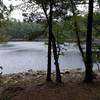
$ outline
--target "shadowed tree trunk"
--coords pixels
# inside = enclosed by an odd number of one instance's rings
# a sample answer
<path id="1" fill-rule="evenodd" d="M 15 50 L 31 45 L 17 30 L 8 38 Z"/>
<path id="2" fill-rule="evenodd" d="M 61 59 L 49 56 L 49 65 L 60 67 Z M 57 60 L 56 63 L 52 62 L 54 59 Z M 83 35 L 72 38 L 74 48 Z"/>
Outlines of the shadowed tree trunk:
<path id="1" fill-rule="evenodd" d="M 53 20 L 52 22 L 53 18 L 53 13 L 52 8 L 53 10 L 53 4 L 52 0 L 50 0 L 50 11 L 49 24 L 49 28 L 50 36 L 51 38 L 49 39 L 52 39 L 53 53 L 55 62 L 56 70 L 56 80 L 57 82 L 61 82 L 60 67 L 59 69 L 58 57 L 56 44 L 56 40 L 55 37 L 52 32 L 52 24 Z"/>
<path id="2" fill-rule="evenodd" d="M 52 0 L 50 0 L 50 11 L 49 18 L 48 20 L 48 16 L 47 18 L 49 27 L 49 32 L 48 45 L 48 62 L 47 75 L 47 81 L 51 81 L 51 49 L 52 35 L 52 11 L 53 5 L 52 4 Z M 47 16 L 47 14 L 45 15 Z"/>
<path id="3" fill-rule="evenodd" d="M 93 75 L 92 66 L 93 68 L 92 61 L 92 31 L 93 17 L 93 0 L 89 0 L 89 11 L 88 16 L 87 29 L 87 34 L 86 47 L 86 65 L 85 78 L 85 82 L 92 82 L 93 80 Z"/>
<path id="4" fill-rule="evenodd" d="M 53 16 L 53 10 L 52 12 L 53 8 L 53 1 L 51 0 L 49 0 L 50 8 L 49 17 L 48 15 L 44 4 L 43 3 L 42 1 L 42 8 L 45 14 L 48 26 L 50 27 L 48 27 L 49 29 L 48 45 L 48 60 L 47 73 L 47 81 L 51 81 L 51 43 L 53 47 L 53 53 L 55 62 L 56 70 L 56 80 L 57 82 L 61 82 L 60 67 L 59 69 L 58 57 L 56 44 L 56 40 L 55 37 L 52 32 L 52 28 Z"/>
<path id="5" fill-rule="evenodd" d="M 78 24 L 76 19 L 76 15 L 77 16 L 75 12 L 76 8 L 76 6 L 73 1 L 74 0 L 70 0 L 72 11 L 74 19 L 74 25 L 76 34 L 77 42 L 78 47 L 82 56 L 83 61 L 86 67 L 86 64 L 83 50 L 81 46 L 81 42 L 79 34 L 79 31 Z"/>
<path id="6" fill-rule="evenodd" d="M 62 82 L 61 79 L 60 71 L 58 59 L 58 56 L 56 44 L 56 40 L 53 34 L 52 35 L 52 39 L 53 51 L 55 63 L 56 69 L 56 81 L 60 83 Z"/>

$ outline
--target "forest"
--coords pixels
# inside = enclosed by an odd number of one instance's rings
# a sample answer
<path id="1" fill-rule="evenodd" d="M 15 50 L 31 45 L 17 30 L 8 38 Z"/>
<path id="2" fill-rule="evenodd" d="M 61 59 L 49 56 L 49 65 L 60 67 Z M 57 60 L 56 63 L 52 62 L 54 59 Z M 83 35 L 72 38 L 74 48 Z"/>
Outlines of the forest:
<path id="1" fill-rule="evenodd" d="M 44 22 L 24 22 L 16 21 L 15 18 L 12 22 L 12 20 L 4 20 L 3 24 L 0 30 L 0 37 L 1 37 L 0 41 L 2 42 L 11 41 L 13 39 L 21 39 L 29 41 L 31 41 L 35 39 L 40 37 L 41 38 L 40 36 L 42 36 L 42 38 L 47 39 L 48 37 L 46 23 Z M 53 32 L 58 39 L 60 41 L 58 42 L 63 42 L 69 39 L 72 39 L 73 40 L 77 38 L 75 36 L 73 23 L 74 20 L 73 16 L 67 16 L 65 20 L 64 18 L 63 23 L 62 21 L 56 22 L 58 21 L 53 22 Z M 77 20 L 78 26 L 80 30 L 79 31 L 81 40 L 85 40 L 86 32 L 86 25 L 87 15 L 83 16 L 77 16 Z M 94 39 L 99 39 L 100 37 L 99 31 L 100 31 L 99 27 L 99 23 L 100 13 L 96 12 L 94 14 L 94 18 L 93 35 L 93 39 L 96 40 Z M 73 34 L 73 38 L 72 36 Z M 58 37 L 57 36 L 58 34 Z"/>
<path id="2" fill-rule="evenodd" d="M 0 0 L 0 57 L 0 68 L 2 72 L 0 74 L 0 100 L 67 100 L 100 100 L 100 85 L 99 87 L 100 81 L 100 0 L 27 0 L 22 1 L 22 3 L 15 6 L 11 4 L 8 8 L 4 3 L 4 2 Z M 3 70 L 6 65 L 10 70 L 9 63 L 13 63 L 15 58 L 11 58 L 15 56 L 14 51 L 11 54 L 11 50 L 16 50 L 16 61 L 18 65 L 22 66 L 23 70 L 26 63 L 24 60 L 28 61 L 27 65 L 33 63 L 31 62 L 32 58 L 28 58 L 26 55 L 36 56 L 35 52 L 39 52 L 38 53 L 40 57 L 33 61 L 37 64 L 39 63 L 42 54 L 40 52 L 42 52 L 40 48 L 44 48 L 40 45 L 36 44 L 40 42 L 45 43 L 45 48 L 47 46 L 45 54 L 47 56 L 42 59 L 47 58 L 40 65 L 46 61 L 46 69 L 44 70 L 38 69 L 40 70 L 30 69 L 26 72 L 20 72 L 15 73 L 11 72 L 10 74 L 3 74 Z M 80 66 L 75 69 L 67 70 L 68 67 L 63 69 L 65 71 L 62 71 L 61 66 L 62 66 L 60 62 L 62 56 L 66 57 L 66 53 L 68 53 L 69 47 L 66 51 L 66 46 L 69 46 L 74 43 L 77 49 L 81 60 L 79 62 L 82 60 L 82 63 L 84 66 L 83 70 Z M 11 18 L 11 14 L 15 9 L 19 9 L 22 11 L 23 21 L 18 20 L 15 18 Z M 23 59 L 24 65 L 19 65 L 21 62 L 20 57 L 24 54 Z M 8 51 L 10 55 L 8 59 L 12 59 L 13 61 L 8 60 L 7 64 L 6 62 L 8 55 Z M 28 45 L 30 43 L 35 43 L 36 48 L 33 44 Z M 75 60 L 78 59 L 73 56 L 71 57 Z M 25 44 L 27 41 L 27 48 L 25 48 Z M 55 69 L 55 71 L 52 71 L 53 66 Z M 61 51 L 65 50 L 65 54 Z M 52 58 L 54 63 L 52 66 Z M 77 53 L 74 48 L 73 51 Z M 84 8 L 82 11 L 82 6 Z M 70 51 L 72 54 L 74 52 Z M 34 48 L 30 47 L 34 46 Z M 15 68 L 14 70 L 16 70 L 16 66 Z M 70 43 L 67 45 L 65 44 Z M 16 46 L 19 45 L 19 47 Z M 87 6 L 87 11 L 86 9 Z M 71 59 L 70 62 L 71 64 Z M 78 62 L 73 62 L 76 63 Z M 65 65 L 68 66 L 70 65 Z"/>

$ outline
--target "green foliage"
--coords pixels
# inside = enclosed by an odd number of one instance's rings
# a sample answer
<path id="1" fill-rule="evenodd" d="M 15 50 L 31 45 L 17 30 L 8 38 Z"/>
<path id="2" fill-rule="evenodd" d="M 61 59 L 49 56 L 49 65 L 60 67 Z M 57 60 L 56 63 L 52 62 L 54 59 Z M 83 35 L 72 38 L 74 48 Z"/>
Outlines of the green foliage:
<path id="1" fill-rule="evenodd" d="M 100 63 L 100 44 L 95 43 L 93 46 L 93 61 L 97 63 Z"/>
<path id="2" fill-rule="evenodd" d="M 93 34 L 94 38 L 100 38 L 100 13 L 94 13 L 94 17 L 93 26 Z"/>
<path id="3" fill-rule="evenodd" d="M 60 42 L 64 41 L 62 42 L 69 40 L 67 39 L 75 40 L 76 38 L 76 36 L 74 24 L 74 18 L 71 16 L 70 16 L 65 19 L 67 20 L 63 20 L 62 22 L 55 22 L 53 25 L 53 33 L 55 33 L 55 35 L 59 42 Z M 76 19 L 78 23 L 78 28 L 80 29 L 78 29 L 80 36 L 80 38 L 84 39 L 86 35 L 86 25 L 85 21 L 86 23 L 86 18 L 81 16 L 76 16 Z"/>
<path id="4" fill-rule="evenodd" d="M 4 28 L 6 23 L 3 19 L 0 23 L 1 24 L 0 27 L 0 42 L 7 42 L 9 38 L 10 37 L 6 34 L 5 33 L 5 29 L 3 32 L 2 28 L 3 30 L 3 26 Z"/>
<path id="5" fill-rule="evenodd" d="M 1 95 L 0 100 L 10 100 L 12 99 L 8 96 L 2 96 Z"/>
<path id="6" fill-rule="evenodd" d="M 47 27 L 45 26 L 45 22 L 39 23 L 33 22 L 27 23 L 29 22 L 17 22 L 16 20 L 14 21 L 13 22 L 8 20 L 9 21 L 3 21 L 2 23 L 2 27 L 0 29 L 0 41 L 7 41 L 9 39 L 17 39 L 34 40 L 36 38 L 41 36 L 42 34 L 45 37 L 48 32 L 47 31 Z M 65 20 L 64 20 L 57 22 L 54 21 L 53 24 L 53 33 L 55 34 L 57 41 L 62 43 L 63 42 L 68 40 L 66 39 L 74 39 L 75 41 L 76 35 L 74 29 L 73 20 L 75 19 L 71 16 L 69 16 L 65 18 L 67 19 Z M 87 14 L 86 16 L 77 16 L 76 19 L 78 23 L 80 37 L 81 39 L 85 39 L 86 35 L 87 27 L 86 22 L 87 18 Z M 93 26 L 94 24 L 93 31 L 93 35 L 94 39 L 97 38 L 99 38 L 100 36 L 99 31 L 100 33 L 100 23 L 99 18 L 100 20 L 100 15 L 99 13 L 95 13 L 94 16 L 94 21 Z"/>
<path id="7" fill-rule="evenodd" d="M 5 30 L 3 31 L 2 32 L 2 28 L 6 26 L 4 26 L 5 24 L 5 19 L 10 19 L 8 17 L 13 9 L 13 6 L 11 4 L 8 11 L 8 9 L 5 4 L 4 4 L 2 0 L 0 0 L 0 42 L 6 42 L 8 39 L 8 35 L 5 34 Z"/>
<path id="8" fill-rule="evenodd" d="M 32 23 L 24 22 L 20 23 L 22 22 L 13 21 L 15 22 L 7 21 L 5 26 L 0 29 L 0 33 L 1 33 L 5 34 L 2 36 L 5 37 L 3 36 L 8 37 L 11 39 L 19 39 L 32 40 L 38 37 L 43 34 L 44 28 L 42 24 L 38 24 L 34 22 L 35 23 L 30 22 Z"/>
<path id="9" fill-rule="evenodd" d="M 0 43 L 3 42 L 7 42 L 9 38 L 7 38 L 9 37 L 4 34 L 1 34 L 0 32 Z"/>

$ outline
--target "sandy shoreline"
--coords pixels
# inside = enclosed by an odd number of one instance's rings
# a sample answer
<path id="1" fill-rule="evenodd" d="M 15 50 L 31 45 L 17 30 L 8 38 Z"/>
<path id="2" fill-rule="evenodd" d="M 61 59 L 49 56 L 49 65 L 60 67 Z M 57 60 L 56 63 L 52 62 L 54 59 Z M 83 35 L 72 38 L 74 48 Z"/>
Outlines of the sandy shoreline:
<path id="1" fill-rule="evenodd" d="M 57 85 L 56 81 L 55 80 L 55 72 L 52 73 L 52 83 L 47 83 L 46 80 L 46 72 L 44 71 L 35 71 L 29 70 L 26 72 L 13 74 L 9 74 L 3 75 L 0 77 L 0 100 L 2 100 L 1 98 L 11 98 L 9 99 L 2 99 L 5 100 L 48 100 L 65 100 L 65 98 L 69 98 L 68 100 L 87 100 L 98 100 L 92 98 L 96 98 L 96 93 L 99 91 L 100 87 L 100 73 L 97 74 L 97 76 L 96 83 L 92 85 L 86 85 L 82 84 L 84 77 L 84 72 L 83 72 L 79 69 L 75 69 L 77 70 L 69 70 L 71 71 L 65 70 L 67 71 L 61 72 L 61 74 L 63 83 L 61 85 Z M 81 96 L 79 97 L 81 98 L 77 98 L 77 95 Z M 90 90 L 92 91 L 90 95 Z M 60 92 L 55 92 L 55 91 L 59 91 Z M 53 94 L 54 96 L 54 97 L 52 96 Z M 71 97 L 69 97 L 70 94 Z M 50 98 L 47 97 L 50 96 Z M 30 99 L 27 98 L 30 97 Z M 40 94 L 37 93 L 39 92 Z M 88 93 L 88 97 L 87 95 Z M 84 99 L 83 97 L 84 95 Z M 68 95 L 67 94 L 68 92 Z M 61 99 L 62 98 L 64 99 Z"/>

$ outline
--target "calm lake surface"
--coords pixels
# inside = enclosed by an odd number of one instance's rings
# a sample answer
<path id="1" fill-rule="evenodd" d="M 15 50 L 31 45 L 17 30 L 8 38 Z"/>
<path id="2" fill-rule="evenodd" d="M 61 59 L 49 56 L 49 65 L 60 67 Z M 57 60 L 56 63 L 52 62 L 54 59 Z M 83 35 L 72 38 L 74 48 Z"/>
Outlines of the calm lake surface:
<path id="1" fill-rule="evenodd" d="M 46 46 L 44 42 L 9 42 L 6 44 L 0 44 L 0 66 L 3 66 L 3 72 L 4 74 L 13 73 L 21 72 L 26 71 L 30 69 L 33 69 L 34 71 L 41 70 L 46 70 L 47 68 L 47 44 Z M 68 50 L 61 50 L 64 52 L 64 56 L 62 55 L 61 55 L 59 60 L 60 68 L 61 70 L 68 69 L 84 68 L 84 63 L 83 65 L 82 59 L 79 52 L 78 47 L 74 44 L 70 44 L 70 45 L 66 43 L 68 45 L 65 48 Z M 54 61 L 52 57 L 52 70 L 55 70 Z"/>

